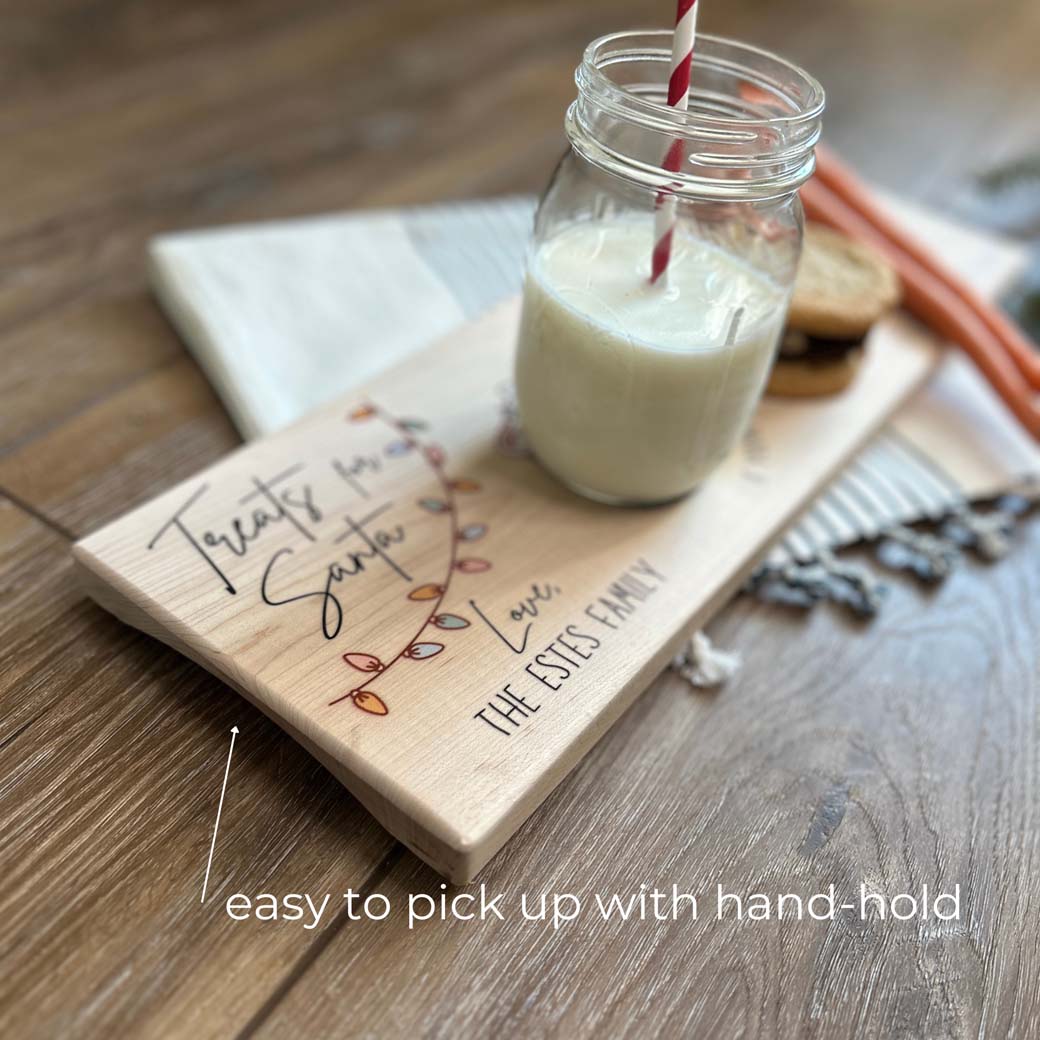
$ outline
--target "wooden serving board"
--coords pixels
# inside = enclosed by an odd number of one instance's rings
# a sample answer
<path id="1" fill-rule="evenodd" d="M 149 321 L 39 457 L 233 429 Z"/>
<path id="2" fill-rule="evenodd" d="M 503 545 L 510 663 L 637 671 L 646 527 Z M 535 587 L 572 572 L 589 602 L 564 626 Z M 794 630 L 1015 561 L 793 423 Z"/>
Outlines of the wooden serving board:
<path id="1" fill-rule="evenodd" d="M 862 442 L 931 370 L 938 354 L 929 337 L 899 315 L 888 319 L 873 333 L 866 365 L 853 388 L 840 397 L 808 403 L 766 400 L 741 448 L 692 497 L 666 508 L 625 510 L 589 503 L 562 488 L 502 434 L 517 314 L 514 300 L 290 428 L 242 449 L 78 543 L 72 550 L 88 591 L 104 608 L 184 652 L 255 704 L 321 760 L 394 835 L 453 882 L 469 881 L 666 664 L 683 640 L 732 594 L 773 539 Z"/>

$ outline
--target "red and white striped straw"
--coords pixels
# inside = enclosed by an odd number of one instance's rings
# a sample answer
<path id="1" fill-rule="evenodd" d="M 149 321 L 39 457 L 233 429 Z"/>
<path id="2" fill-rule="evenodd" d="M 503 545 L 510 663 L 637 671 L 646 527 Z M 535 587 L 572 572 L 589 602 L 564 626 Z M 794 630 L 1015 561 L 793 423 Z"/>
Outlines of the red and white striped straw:
<path id="1" fill-rule="evenodd" d="M 675 28 L 673 38 L 667 101 L 668 106 L 680 111 L 687 111 L 690 82 L 690 72 L 694 43 L 697 8 L 695 0 L 678 0 Z M 663 278 L 663 284 L 667 284 L 667 273 L 676 221 L 676 197 L 663 191 L 657 195 L 651 273 L 651 284 Z M 684 155 L 684 141 L 677 136 L 667 150 L 662 165 L 667 171 L 676 172 L 680 171 Z"/>

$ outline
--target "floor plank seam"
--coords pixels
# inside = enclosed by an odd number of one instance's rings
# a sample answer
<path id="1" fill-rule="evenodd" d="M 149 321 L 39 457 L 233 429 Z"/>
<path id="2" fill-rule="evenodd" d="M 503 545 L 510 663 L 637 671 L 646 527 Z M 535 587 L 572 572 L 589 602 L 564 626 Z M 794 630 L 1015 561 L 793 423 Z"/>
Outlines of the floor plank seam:
<path id="1" fill-rule="evenodd" d="M 151 377 L 183 360 L 187 353 L 183 346 L 181 350 L 173 353 L 170 357 L 148 368 L 113 383 L 101 392 L 87 399 L 67 412 L 48 421 L 43 422 L 39 427 L 14 438 L 11 442 L 0 447 L 0 462 L 14 455 L 35 441 L 47 436 L 67 423 L 74 420 L 147 378 Z"/>
<path id="2" fill-rule="evenodd" d="M 45 712 L 42 712 L 25 722 L 19 727 L 0 741 L 0 753 L 2 751 L 40 719 Z"/>
<path id="3" fill-rule="evenodd" d="M 79 537 L 58 522 L 52 519 L 8 489 L 0 486 L 0 498 L 5 498 L 17 509 L 43 525 L 69 542 L 75 542 Z"/>
<path id="4" fill-rule="evenodd" d="M 233 1040 L 251 1040 L 263 1024 L 300 980 L 338 934 L 349 918 L 350 906 L 345 905 L 330 925 L 306 949 L 293 966 Z M 376 867 L 359 890 L 358 902 L 362 903 L 387 876 L 406 851 L 405 846 L 397 841 Z"/>

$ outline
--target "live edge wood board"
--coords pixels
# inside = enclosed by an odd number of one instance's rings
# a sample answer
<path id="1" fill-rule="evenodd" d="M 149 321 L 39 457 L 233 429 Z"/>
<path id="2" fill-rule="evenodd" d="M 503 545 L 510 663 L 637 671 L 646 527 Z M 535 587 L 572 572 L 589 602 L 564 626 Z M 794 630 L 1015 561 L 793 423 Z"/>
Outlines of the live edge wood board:
<path id="1" fill-rule="evenodd" d="M 680 503 L 656 509 L 624 510 L 588 503 L 564 489 L 521 452 L 509 422 L 508 394 L 517 305 L 511 301 L 378 379 L 363 390 L 262 441 L 254 442 L 78 543 L 72 550 L 87 590 L 105 609 L 183 652 L 250 700 L 311 751 L 400 840 L 453 882 L 469 881 L 659 672 L 687 636 L 731 595 L 773 539 L 873 429 L 929 373 L 937 354 L 928 337 L 897 315 L 875 329 L 861 378 L 844 396 L 810 403 L 765 401 L 740 449 L 697 492 Z"/>

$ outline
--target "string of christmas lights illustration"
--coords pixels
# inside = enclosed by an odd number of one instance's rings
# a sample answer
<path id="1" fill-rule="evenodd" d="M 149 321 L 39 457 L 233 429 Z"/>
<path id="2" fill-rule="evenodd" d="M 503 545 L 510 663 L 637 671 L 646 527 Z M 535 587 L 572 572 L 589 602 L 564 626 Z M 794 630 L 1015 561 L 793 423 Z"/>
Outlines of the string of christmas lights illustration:
<path id="1" fill-rule="evenodd" d="M 416 602 L 434 601 L 431 609 L 415 634 L 394 657 L 384 664 L 378 656 L 366 652 L 352 651 L 341 655 L 344 662 L 354 669 L 372 676 L 383 676 L 401 660 L 427 660 L 443 652 L 444 643 L 418 640 L 431 624 L 441 630 L 456 630 L 469 627 L 470 621 L 456 614 L 440 612 L 454 573 L 476 574 L 489 570 L 492 565 L 486 560 L 475 557 L 458 558 L 458 543 L 480 540 L 487 531 L 487 524 L 474 523 L 459 527 L 456 494 L 478 492 L 481 484 L 466 478 L 449 479 L 444 471 L 445 454 L 436 444 L 422 445 L 413 434 L 425 426 L 415 420 L 396 420 L 369 402 L 348 414 L 348 421 L 361 422 L 378 417 L 400 434 L 409 451 L 417 451 L 436 476 L 443 493 L 444 498 L 422 497 L 417 504 L 430 513 L 445 513 L 450 521 L 451 548 L 446 576 L 441 583 L 426 583 L 410 591 L 406 598 Z M 349 700 L 360 710 L 373 715 L 388 715 L 389 708 L 379 695 L 367 688 L 368 680 L 329 702 L 330 706 Z"/>

